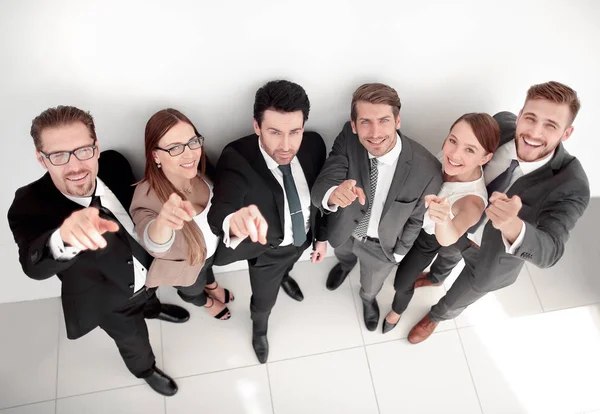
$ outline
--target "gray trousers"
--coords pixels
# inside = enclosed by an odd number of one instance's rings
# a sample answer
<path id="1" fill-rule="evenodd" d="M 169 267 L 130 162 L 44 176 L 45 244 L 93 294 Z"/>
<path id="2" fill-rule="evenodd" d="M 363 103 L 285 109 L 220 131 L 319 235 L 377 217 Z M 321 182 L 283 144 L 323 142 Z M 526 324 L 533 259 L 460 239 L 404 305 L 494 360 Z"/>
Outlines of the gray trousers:
<path id="1" fill-rule="evenodd" d="M 516 258 L 512 259 L 506 265 L 489 265 L 477 267 L 480 253 L 480 249 L 471 245 L 465 237 L 461 238 L 454 246 L 465 261 L 465 267 L 444 297 L 442 297 L 436 305 L 431 308 L 429 315 L 431 320 L 435 322 L 452 319 L 461 314 L 463 310 L 490 292 L 506 287 L 516 281 L 524 262 Z M 441 263 L 450 263 L 446 261 Z"/>
<path id="2" fill-rule="evenodd" d="M 385 255 L 379 243 L 371 241 L 360 241 L 351 236 L 346 242 L 334 250 L 335 255 L 341 264 L 342 270 L 349 271 L 355 266 L 358 260 L 360 267 L 360 280 L 361 284 L 360 295 L 361 299 L 365 302 L 370 303 L 375 300 L 382 287 L 385 280 L 397 263 L 390 261 Z"/>

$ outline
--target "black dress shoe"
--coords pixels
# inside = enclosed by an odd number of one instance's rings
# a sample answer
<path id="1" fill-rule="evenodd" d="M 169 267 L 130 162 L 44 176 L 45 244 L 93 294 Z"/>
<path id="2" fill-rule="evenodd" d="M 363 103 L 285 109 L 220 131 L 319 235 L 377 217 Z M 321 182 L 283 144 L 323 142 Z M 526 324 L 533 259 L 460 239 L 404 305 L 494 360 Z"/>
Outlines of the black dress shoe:
<path id="1" fill-rule="evenodd" d="M 299 286 L 295 280 L 291 277 L 289 275 L 285 275 L 281 283 L 281 286 L 287 295 L 293 299 L 297 301 L 301 302 L 304 298 L 303 294 Z"/>
<path id="2" fill-rule="evenodd" d="M 147 319 L 157 319 L 173 323 L 183 323 L 189 320 L 190 316 L 189 312 L 185 309 L 181 307 L 176 305 L 166 304 L 161 304 L 160 313 L 156 316 Z"/>
<path id="3" fill-rule="evenodd" d="M 154 366 L 153 373 L 149 376 L 144 378 L 148 385 L 158 393 L 165 396 L 172 396 L 177 393 L 178 389 L 177 385 L 173 379 L 160 370 Z"/>
<path id="4" fill-rule="evenodd" d="M 254 335 L 253 333 L 252 344 L 254 350 L 258 360 L 262 364 L 266 363 L 268 358 L 269 348 L 268 340 L 266 335 Z"/>
<path id="5" fill-rule="evenodd" d="M 364 321 L 366 326 L 369 331 L 375 331 L 377 327 L 380 313 L 379 312 L 379 308 L 376 300 L 374 300 L 370 303 L 363 302 L 363 311 Z"/>
<path id="6" fill-rule="evenodd" d="M 333 267 L 329 273 L 326 283 L 327 289 L 332 291 L 335 290 L 343 283 L 350 271 L 345 271 L 343 270 L 340 262 Z"/>

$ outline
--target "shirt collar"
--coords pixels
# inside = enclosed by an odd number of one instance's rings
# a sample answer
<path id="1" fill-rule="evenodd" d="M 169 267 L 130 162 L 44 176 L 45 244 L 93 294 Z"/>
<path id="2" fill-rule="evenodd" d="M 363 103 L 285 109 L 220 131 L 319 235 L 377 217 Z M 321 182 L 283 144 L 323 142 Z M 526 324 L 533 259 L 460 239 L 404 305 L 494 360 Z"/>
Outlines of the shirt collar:
<path id="1" fill-rule="evenodd" d="M 529 174 L 537 170 L 547 164 L 553 158 L 555 151 L 549 154 L 543 159 L 530 162 L 522 161 L 519 160 L 519 167 L 524 175 Z M 506 144 L 509 148 L 509 153 L 512 159 L 517 159 L 516 142 L 513 140 Z"/>
<path id="2" fill-rule="evenodd" d="M 68 195 L 63 193 L 64 196 L 70 200 L 84 207 L 89 207 L 90 203 L 91 205 L 92 198 L 91 196 L 83 197 L 79 197 Z M 96 179 L 96 186 L 95 190 L 94 195 L 103 197 L 106 193 L 106 187 L 105 185 L 98 176 Z"/>
<path id="3" fill-rule="evenodd" d="M 259 148 L 269 170 L 273 170 L 278 169 L 279 165 L 263 148 L 260 142 L 260 138 L 259 137 L 258 142 Z M 290 164 L 295 162 L 297 158 L 295 155 L 290 163 Z"/>
<path id="4" fill-rule="evenodd" d="M 379 157 L 375 157 L 375 156 L 369 153 L 368 154 L 369 159 L 377 158 L 378 163 L 383 163 L 392 167 L 399 157 L 402 150 L 402 143 L 401 138 L 399 133 L 397 131 L 397 137 L 396 142 L 393 148 L 387 153 Z"/>

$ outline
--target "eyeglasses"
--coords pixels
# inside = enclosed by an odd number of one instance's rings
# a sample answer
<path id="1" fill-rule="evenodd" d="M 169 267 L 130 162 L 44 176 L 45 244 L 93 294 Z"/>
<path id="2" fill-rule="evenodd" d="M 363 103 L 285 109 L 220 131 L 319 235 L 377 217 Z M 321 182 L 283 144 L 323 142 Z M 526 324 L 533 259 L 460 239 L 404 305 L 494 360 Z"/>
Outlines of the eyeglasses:
<path id="1" fill-rule="evenodd" d="M 67 164 L 70 160 L 72 153 L 78 160 L 83 161 L 90 159 L 94 156 L 97 145 L 92 145 L 78 148 L 74 150 L 70 151 L 55 152 L 50 154 L 45 154 L 40 151 L 38 151 L 42 156 L 49 160 L 51 164 L 55 166 L 59 166 Z"/>
<path id="2" fill-rule="evenodd" d="M 161 148 L 157 146 L 156 149 L 163 151 L 168 152 L 170 156 L 174 157 L 180 155 L 184 152 L 186 145 L 191 150 L 196 150 L 202 147 L 204 141 L 204 137 L 198 136 L 193 138 L 185 144 L 179 144 L 167 149 Z"/>

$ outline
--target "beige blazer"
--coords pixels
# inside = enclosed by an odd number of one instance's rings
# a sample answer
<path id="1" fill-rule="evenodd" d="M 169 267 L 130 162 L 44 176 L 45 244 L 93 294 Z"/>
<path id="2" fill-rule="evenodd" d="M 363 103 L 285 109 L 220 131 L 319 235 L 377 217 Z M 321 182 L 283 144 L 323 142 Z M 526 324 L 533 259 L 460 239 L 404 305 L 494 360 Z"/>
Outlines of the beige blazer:
<path id="1" fill-rule="evenodd" d="M 149 223 L 157 217 L 163 205 L 153 190 L 146 194 L 149 188 L 148 182 L 144 182 L 136 186 L 130 209 L 131 214 L 140 242 L 155 259 L 148 272 L 145 286 L 154 287 L 162 285 L 173 286 L 190 286 L 195 282 L 204 264 L 190 265 L 187 259 L 188 246 L 181 231 L 176 231 L 174 243 L 168 251 L 161 253 L 150 252 L 144 242 L 144 232 Z"/>

